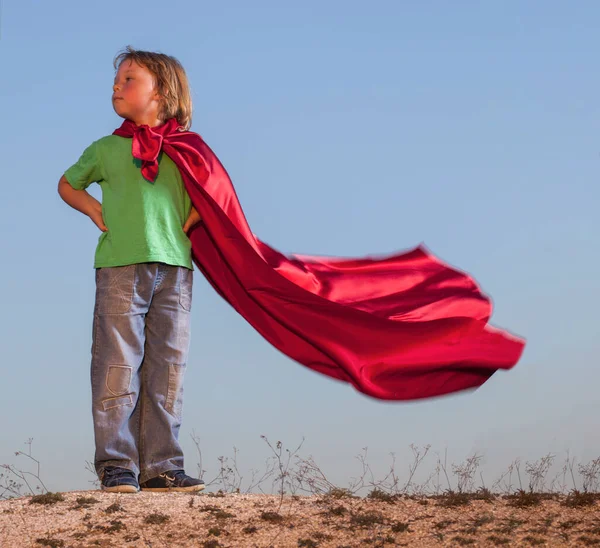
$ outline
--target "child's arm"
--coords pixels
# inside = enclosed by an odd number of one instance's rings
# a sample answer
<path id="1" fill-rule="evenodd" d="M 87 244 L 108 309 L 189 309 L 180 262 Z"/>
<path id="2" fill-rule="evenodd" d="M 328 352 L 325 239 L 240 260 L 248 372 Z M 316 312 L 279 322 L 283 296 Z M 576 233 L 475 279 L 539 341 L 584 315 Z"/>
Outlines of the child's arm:
<path id="1" fill-rule="evenodd" d="M 199 222 L 202 220 L 199 214 L 196 209 L 192 206 L 188 217 L 183 227 L 183 231 L 187 234 L 189 230 Z"/>
<path id="2" fill-rule="evenodd" d="M 71 186 L 64 175 L 59 179 L 58 188 L 58 192 L 62 199 L 70 206 L 88 216 L 96 225 L 101 231 L 105 232 L 108 230 L 104 223 L 102 215 L 102 204 L 92 196 L 85 190 L 76 190 Z"/>

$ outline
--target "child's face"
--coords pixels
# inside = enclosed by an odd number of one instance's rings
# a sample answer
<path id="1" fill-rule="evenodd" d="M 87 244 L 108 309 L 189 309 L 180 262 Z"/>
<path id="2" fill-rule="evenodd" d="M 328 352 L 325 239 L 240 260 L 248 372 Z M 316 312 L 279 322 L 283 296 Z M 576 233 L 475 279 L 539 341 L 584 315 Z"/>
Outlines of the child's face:
<path id="1" fill-rule="evenodd" d="M 139 125 L 143 124 L 156 125 L 158 121 L 158 116 L 160 96 L 155 88 L 155 78 L 149 70 L 132 60 L 124 60 L 119 67 L 114 81 L 112 101 L 115 112 L 120 116 L 131 120 Z"/>

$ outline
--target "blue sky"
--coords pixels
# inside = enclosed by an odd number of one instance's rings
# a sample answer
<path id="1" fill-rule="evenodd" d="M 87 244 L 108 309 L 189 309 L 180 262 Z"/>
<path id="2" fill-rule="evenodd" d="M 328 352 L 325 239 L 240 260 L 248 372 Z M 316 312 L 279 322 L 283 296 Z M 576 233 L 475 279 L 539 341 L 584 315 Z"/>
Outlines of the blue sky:
<path id="1" fill-rule="evenodd" d="M 485 454 L 485 477 L 496 478 L 514 458 L 536 459 L 551 451 L 563 457 L 566 449 L 583 461 L 599 456 L 600 306 L 598 147 L 600 77 L 597 68 L 599 3 L 593 2 L 442 2 L 354 1 L 257 2 L 105 1 L 2 1 L 0 103 L 3 198 L 1 202 L 3 315 L 1 321 L 2 375 L 0 463 L 18 463 L 13 454 L 31 436 L 49 489 L 85 489 L 92 476 L 83 468 L 94 452 L 90 404 L 89 365 L 94 284 L 92 262 L 98 231 L 90 220 L 67 207 L 56 194 L 56 181 L 90 143 L 121 125 L 110 103 L 114 55 L 128 44 L 177 56 L 188 71 L 195 103 L 193 129 L 205 138 L 229 171 L 251 227 L 260 238 L 283 252 L 347 256 L 391 253 L 423 242 L 438 256 L 473 275 L 495 302 L 494 323 L 528 338 L 522 361 L 510 372 L 500 372 L 476 392 L 412 403 L 379 402 L 363 396 L 348 386 L 310 372 L 273 349 L 197 275 L 195 279 L 191 354 L 188 367 L 182 436 L 189 472 L 197 467 L 190 432 L 200 435 L 205 467 L 215 473 L 218 455 L 230 455 L 236 445 L 241 468 L 260 467 L 269 452 L 259 435 L 294 447 L 305 437 L 303 456 L 311 454 L 333 480 L 344 484 L 359 470 L 354 457 L 366 445 L 374 470 L 384 471 L 390 451 L 397 453 L 400 472 L 408 467 L 409 444 L 430 445 L 456 463 L 476 451 Z"/>

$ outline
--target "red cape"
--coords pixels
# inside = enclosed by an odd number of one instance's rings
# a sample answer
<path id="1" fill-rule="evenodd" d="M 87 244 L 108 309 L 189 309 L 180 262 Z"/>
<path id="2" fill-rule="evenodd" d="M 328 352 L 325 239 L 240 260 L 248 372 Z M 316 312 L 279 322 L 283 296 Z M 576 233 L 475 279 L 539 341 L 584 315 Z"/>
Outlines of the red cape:
<path id="1" fill-rule="evenodd" d="M 188 193 L 202 220 L 189 234 L 194 262 L 217 292 L 267 340 L 287 356 L 313 370 L 351 384 L 359 391 L 375 398 L 390 400 L 411 400 L 436 396 L 480 386 L 498 369 L 509 369 L 516 364 L 524 348 L 523 340 L 488 325 L 492 308 L 489 298 L 483 294 L 471 277 L 446 265 L 421 246 L 411 251 L 382 258 L 341 259 L 294 255 L 286 256 L 259 240 L 250 230 L 230 179 L 217 157 L 197 133 L 180 130 L 175 118 L 158 127 L 138 126 L 127 119 L 113 134 L 132 139 L 132 155 L 142 161 L 142 175 L 153 182 L 158 173 L 158 155 L 162 149 L 179 168 Z"/>

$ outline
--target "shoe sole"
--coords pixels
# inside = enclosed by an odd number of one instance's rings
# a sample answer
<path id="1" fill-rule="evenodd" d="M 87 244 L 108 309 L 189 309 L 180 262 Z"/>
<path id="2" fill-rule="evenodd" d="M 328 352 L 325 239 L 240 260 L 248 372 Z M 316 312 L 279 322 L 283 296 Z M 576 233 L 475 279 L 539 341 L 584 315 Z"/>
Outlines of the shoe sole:
<path id="1" fill-rule="evenodd" d="M 195 492 L 204 490 L 205 486 L 203 485 L 196 485 L 194 486 L 182 487 L 160 488 L 147 488 L 141 487 L 141 491 L 154 492 Z"/>
<path id="2" fill-rule="evenodd" d="M 129 493 L 137 493 L 139 489 L 132 485 L 118 485 L 120 486 L 108 487 L 103 486 L 100 488 L 104 491 L 108 492 Z"/>

